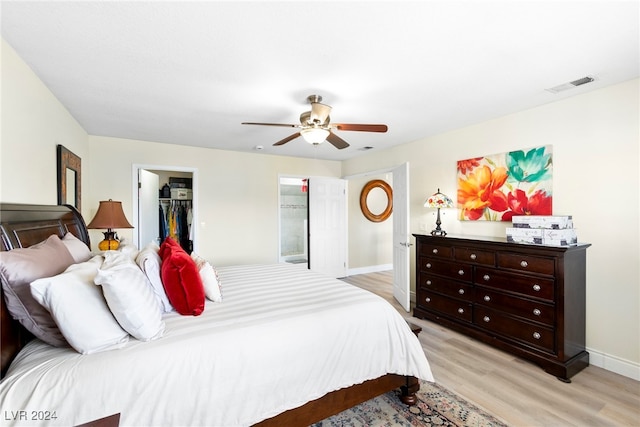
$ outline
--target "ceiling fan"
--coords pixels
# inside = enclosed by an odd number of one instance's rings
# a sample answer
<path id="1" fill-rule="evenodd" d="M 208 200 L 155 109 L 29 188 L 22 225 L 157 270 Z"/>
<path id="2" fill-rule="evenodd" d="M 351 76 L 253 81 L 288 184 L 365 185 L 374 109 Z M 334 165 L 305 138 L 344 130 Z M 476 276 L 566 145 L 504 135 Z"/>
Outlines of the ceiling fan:
<path id="1" fill-rule="evenodd" d="M 273 144 L 275 146 L 283 145 L 301 135 L 308 142 L 314 145 L 318 145 L 326 140 L 337 148 L 342 149 L 347 148 L 349 144 L 333 132 L 336 130 L 345 131 L 386 132 L 388 129 L 387 125 L 381 124 L 356 124 L 330 123 L 330 117 L 331 107 L 321 103 L 322 99 L 321 95 L 309 95 L 306 100 L 311 104 L 311 110 L 304 112 L 300 115 L 300 124 L 259 123 L 253 122 L 243 122 L 244 125 L 258 125 L 300 128 L 299 131 Z"/>

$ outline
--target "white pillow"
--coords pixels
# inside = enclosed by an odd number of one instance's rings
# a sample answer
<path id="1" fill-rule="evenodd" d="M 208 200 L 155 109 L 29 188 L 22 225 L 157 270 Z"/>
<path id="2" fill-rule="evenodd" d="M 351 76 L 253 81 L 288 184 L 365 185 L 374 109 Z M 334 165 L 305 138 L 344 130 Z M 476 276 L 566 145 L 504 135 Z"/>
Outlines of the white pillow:
<path id="1" fill-rule="evenodd" d="M 67 232 L 63 238 L 61 239 L 63 243 L 69 251 L 73 258 L 75 263 L 81 263 L 87 261 L 91 258 L 91 253 L 89 248 L 86 244 L 71 233 Z"/>
<path id="2" fill-rule="evenodd" d="M 136 262 L 140 269 L 144 272 L 152 286 L 153 291 L 161 306 L 162 310 L 166 313 L 174 311 L 174 308 L 171 304 L 166 294 L 161 278 L 161 259 L 158 253 L 159 249 L 158 245 L 154 243 L 150 243 L 140 251 L 136 259 Z"/>
<path id="3" fill-rule="evenodd" d="M 102 256 L 108 252 L 120 252 L 128 255 L 131 259 L 135 260 L 138 255 L 138 247 L 132 243 L 129 243 L 129 240 L 123 238 L 118 241 L 119 246 L 116 250 L 110 249 L 102 252 Z"/>
<path id="4" fill-rule="evenodd" d="M 102 290 L 108 305 L 119 324 L 131 335 L 141 341 L 150 341 L 161 337 L 164 333 L 165 325 L 162 319 L 162 311 L 146 276 L 129 256 L 128 254 L 115 251 L 107 251 L 105 255 L 105 259 L 94 280 L 95 284 L 102 286 Z"/>
<path id="5" fill-rule="evenodd" d="M 100 289 L 95 286 L 93 281 L 103 260 L 102 256 L 98 255 L 88 261 L 78 264 L 73 264 L 62 273 L 56 276 L 35 280 L 30 285 L 33 298 L 50 312 L 63 335 L 70 345 L 78 352 L 84 354 L 89 354 L 122 347 L 128 342 L 129 336 L 120 326 L 109 309 Z"/>
<path id="6" fill-rule="evenodd" d="M 206 297 L 210 300 L 216 302 L 223 302 L 221 283 L 216 269 L 206 260 L 194 252 L 192 252 L 191 257 L 194 261 L 199 271 L 204 287 Z"/>

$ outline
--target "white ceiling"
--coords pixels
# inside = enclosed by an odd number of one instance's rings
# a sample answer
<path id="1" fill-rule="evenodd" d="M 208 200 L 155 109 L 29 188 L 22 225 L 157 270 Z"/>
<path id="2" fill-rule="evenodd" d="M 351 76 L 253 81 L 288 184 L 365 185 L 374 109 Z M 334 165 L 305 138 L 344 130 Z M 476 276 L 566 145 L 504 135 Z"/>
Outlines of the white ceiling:
<path id="1" fill-rule="evenodd" d="M 38 2 L 1 1 L 2 37 L 12 46 L 89 134 L 251 152 L 259 145 L 265 147 L 260 153 L 340 160 L 364 154 L 364 145 L 379 150 L 639 77 L 639 1 L 631 1 L 343 1 L 199 1 L 132 1 Z M 297 131 L 289 128 L 240 125 L 243 121 L 297 124 L 300 113 L 309 110 L 306 97 L 319 93 L 332 108 L 331 120 L 342 123 L 385 123 L 390 127 L 388 133 L 335 132 L 352 145 L 341 151 L 326 143 L 314 148 L 300 137 L 279 148 L 271 144 Z M 591 75 L 596 81 L 555 95 L 546 89 Z"/>

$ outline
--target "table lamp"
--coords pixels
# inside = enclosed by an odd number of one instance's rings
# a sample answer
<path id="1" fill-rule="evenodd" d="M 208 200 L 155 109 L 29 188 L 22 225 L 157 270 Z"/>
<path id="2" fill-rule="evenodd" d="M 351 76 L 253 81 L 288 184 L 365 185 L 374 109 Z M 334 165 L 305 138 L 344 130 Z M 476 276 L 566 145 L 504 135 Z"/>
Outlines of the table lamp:
<path id="1" fill-rule="evenodd" d="M 432 195 L 428 197 L 424 204 L 424 207 L 437 208 L 437 213 L 436 228 L 431 231 L 431 235 L 446 236 L 447 233 L 441 228 L 440 209 L 443 208 L 450 208 L 454 206 L 452 201 L 449 197 L 444 194 L 440 192 L 438 187 L 438 191 Z"/>
<path id="2" fill-rule="evenodd" d="M 99 207 L 94 218 L 87 226 L 88 229 L 108 229 L 103 233 L 105 238 L 98 245 L 99 250 L 103 251 L 110 250 L 116 250 L 119 246 L 119 241 L 116 234 L 113 230 L 115 228 L 133 228 L 126 218 L 122 208 L 121 202 L 110 199 L 107 201 L 100 201 Z"/>

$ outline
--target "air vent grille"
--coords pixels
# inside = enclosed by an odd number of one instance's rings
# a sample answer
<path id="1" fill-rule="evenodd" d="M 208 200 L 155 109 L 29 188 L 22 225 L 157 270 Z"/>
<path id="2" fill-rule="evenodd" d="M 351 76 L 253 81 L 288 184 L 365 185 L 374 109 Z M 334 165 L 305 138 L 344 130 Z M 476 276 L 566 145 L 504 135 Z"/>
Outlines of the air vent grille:
<path id="1" fill-rule="evenodd" d="M 596 79 L 591 76 L 585 76 L 585 77 L 566 83 L 547 89 L 546 90 L 553 93 L 557 93 L 565 91 L 594 81 Z"/>

